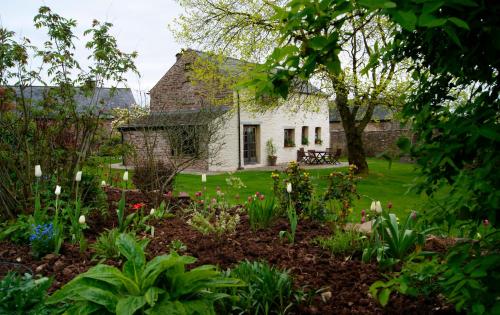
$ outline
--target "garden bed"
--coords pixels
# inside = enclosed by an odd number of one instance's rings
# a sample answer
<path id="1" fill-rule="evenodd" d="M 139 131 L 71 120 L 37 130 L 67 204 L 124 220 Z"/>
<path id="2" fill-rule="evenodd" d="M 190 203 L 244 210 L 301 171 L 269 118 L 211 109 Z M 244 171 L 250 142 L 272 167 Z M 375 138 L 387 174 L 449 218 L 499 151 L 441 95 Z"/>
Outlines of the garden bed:
<path id="1" fill-rule="evenodd" d="M 223 269 L 230 268 L 242 260 L 265 260 L 274 265 L 290 270 L 296 287 L 304 287 L 308 290 L 321 289 L 332 294 L 323 294 L 323 298 L 317 293 L 311 305 L 302 305 L 293 313 L 302 314 L 379 314 L 383 313 L 402 314 L 441 314 L 454 313 L 453 307 L 442 304 L 438 297 L 431 300 L 418 300 L 399 295 L 393 295 L 388 306 L 384 309 L 368 295 L 368 288 L 374 281 L 384 279 L 376 264 L 364 264 L 356 257 L 349 259 L 334 257 L 327 251 L 311 244 L 312 239 L 318 236 L 326 236 L 332 233 L 328 227 L 309 220 L 301 220 L 298 226 L 294 245 L 278 237 L 279 231 L 288 229 L 288 222 L 284 219 L 278 219 L 271 228 L 254 232 L 250 228 L 247 215 L 242 215 L 241 221 L 234 234 L 217 239 L 203 235 L 193 229 L 182 219 L 177 217 L 149 222 L 155 227 L 155 235 L 141 235 L 152 239 L 146 251 L 149 258 L 169 252 L 169 245 L 172 240 L 180 240 L 188 247 L 183 253 L 199 258 L 195 265 L 208 264 L 215 264 Z M 0 264 L 0 271 L 3 275 L 8 270 L 16 269 L 21 270 L 18 263 L 29 268 L 34 272 L 55 278 L 51 290 L 52 291 L 99 262 L 92 259 L 92 249 L 80 254 L 78 246 L 65 243 L 59 256 L 50 254 L 39 260 L 34 260 L 29 253 L 29 246 L 22 246 L 3 241 L 0 245 L 0 258 L 13 264 Z M 115 208 L 110 206 L 110 216 L 104 220 L 96 214 L 88 219 L 89 229 L 85 231 L 90 244 L 94 241 L 97 234 L 105 229 L 116 226 Z M 130 204 L 145 201 L 139 193 L 129 192 L 126 199 Z M 114 205 L 120 195 L 114 190 L 109 190 L 110 205 Z M 107 264 L 119 266 L 121 261 L 106 260 Z"/>

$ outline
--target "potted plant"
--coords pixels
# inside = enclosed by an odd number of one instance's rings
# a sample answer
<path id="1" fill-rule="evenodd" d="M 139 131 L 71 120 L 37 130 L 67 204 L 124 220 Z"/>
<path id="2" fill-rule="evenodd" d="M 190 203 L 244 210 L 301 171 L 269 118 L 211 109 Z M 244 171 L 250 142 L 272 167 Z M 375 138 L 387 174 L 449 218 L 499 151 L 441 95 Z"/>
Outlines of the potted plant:
<path id="1" fill-rule="evenodd" d="M 304 145 L 308 145 L 309 143 L 309 141 L 307 137 L 303 137 L 301 142 L 303 146 Z"/>
<path id="2" fill-rule="evenodd" d="M 268 164 L 271 166 L 275 166 L 276 164 L 277 159 L 276 152 L 276 148 L 274 144 L 272 139 L 268 139 L 266 143 L 266 148 L 268 159 Z"/>
<path id="3" fill-rule="evenodd" d="M 315 144 L 320 145 L 323 143 L 321 139 L 315 139 Z"/>

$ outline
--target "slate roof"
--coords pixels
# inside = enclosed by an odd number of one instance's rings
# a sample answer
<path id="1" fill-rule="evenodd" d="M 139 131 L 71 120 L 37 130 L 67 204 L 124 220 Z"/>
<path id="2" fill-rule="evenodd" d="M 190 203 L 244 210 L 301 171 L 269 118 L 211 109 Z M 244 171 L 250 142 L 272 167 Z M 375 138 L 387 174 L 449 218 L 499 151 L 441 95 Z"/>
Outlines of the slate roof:
<path id="1" fill-rule="evenodd" d="M 205 125 L 209 121 L 229 111 L 229 107 L 225 106 L 209 109 L 192 109 L 158 112 L 152 112 L 149 114 L 132 120 L 118 128 L 119 131 L 125 131 L 145 129 L 160 129 L 171 126 L 188 125 L 186 126 Z"/>
<path id="2" fill-rule="evenodd" d="M 393 111 L 389 108 L 385 106 L 381 106 L 379 105 L 380 106 L 375 106 L 371 121 L 387 121 L 392 120 L 393 116 Z M 341 122 L 340 114 L 339 113 L 338 109 L 334 107 L 335 108 L 330 108 L 330 123 Z M 362 107 L 358 110 L 357 115 L 357 120 L 360 120 L 363 116 L 366 111 L 366 107 Z"/>
<path id="3" fill-rule="evenodd" d="M 237 73 L 240 68 L 240 70 L 245 66 L 251 66 L 257 64 L 241 60 L 230 57 L 224 57 L 224 64 L 222 68 L 230 73 Z M 311 95 L 325 95 L 320 90 L 309 82 L 301 80 L 301 81 L 297 80 L 294 85 L 294 91 L 299 93 Z M 208 53 L 196 50 L 188 49 L 184 52 L 194 52 L 199 56 L 203 58 L 211 58 L 211 55 Z"/>
<path id="4" fill-rule="evenodd" d="M 99 88 L 90 96 L 85 96 L 77 87 L 77 93 L 74 98 L 77 105 L 77 109 L 79 112 L 83 112 L 87 110 L 93 110 L 89 107 L 98 105 L 99 109 L 106 113 L 111 111 L 112 109 L 119 108 L 125 109 L 135 104 L 135 100 L 132 91 L 128 88 L 115 88 L 112 94 L 112 88 Z M 24 91 L 25 97 L 30 99 L 35 106 L 44 99 L 52 86 L 29 86 Z M 18 87 L 14 87 L 19 97 L 20 92 Z"/>

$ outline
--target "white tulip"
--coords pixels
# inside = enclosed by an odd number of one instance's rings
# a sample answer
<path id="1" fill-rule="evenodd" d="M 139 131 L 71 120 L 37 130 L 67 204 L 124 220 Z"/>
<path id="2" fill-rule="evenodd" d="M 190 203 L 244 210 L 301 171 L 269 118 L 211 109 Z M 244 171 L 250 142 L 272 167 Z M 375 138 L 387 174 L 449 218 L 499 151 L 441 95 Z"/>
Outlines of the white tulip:
<path id="1" fill-rule="evenodd" d="M 291 183 L 287 183 L 286 189 L 288 193 L 291 193 L 292 191 L 292 184 Z"/>
<path id="2" fill-rule="evenodd" d="M 128 171 L 125 171 L 123 175 L 123 179 L 124 181 L 128 181 L 129 176 L 128 175 Z"/>
<path id="3" fill-rule="evenodd" d="M 35 175 L 38 179 L 39 178 L 42 176 L 42 172 L 41 167 L 40 165 L 35 165 Z"/>
<path id="4" fill-rule="evenodd" d="M 61 186 L 57 185 L 56 184 L 55 195 L 58 196 L 61 194 Z"/>
<path id="5" fill-rule="evenodd" d="M 381 213 L 382 211 L 382 207 L 380 201 L 377 201 L 376 203 L 375 210 L 377 213 Z"/>
<path id="6" fill-rule="evenodd" d="M 376 211 L 376 202 L 374 201 L 372 201 L 370 208 L 371 211 Z"/>
<path id="7" fill-rule="evenodd" d="M 106 182 L 103 180 L 101 183 L 101 187 L 102 187 L 106 186 Z"/>
<path id="8" fill-rule="evenodd" d="M 76 182 L 80 182 L 81 180 L 82 175 L 82 171 L 78 171 L 76 174 L 75 179 Z"/>
<path id="9" fill-rule="evenodd" d="M 154 215 L 155 211 L 155 210 L 153 207 L 150 211 L 150 215 Z"/>
<path id="10" fill-rule="evenodd" d="M 79 218 L 78 222 L 81 224 L 85 224 L 85 216 L 83 215 L 82 214 Z"/>
<path id="11" fill-rule="evenodd" d="M 202 174 L 201 176 L 201 180 L 204 184 L 207 180 L 207 178 L 206 174 Z"/>

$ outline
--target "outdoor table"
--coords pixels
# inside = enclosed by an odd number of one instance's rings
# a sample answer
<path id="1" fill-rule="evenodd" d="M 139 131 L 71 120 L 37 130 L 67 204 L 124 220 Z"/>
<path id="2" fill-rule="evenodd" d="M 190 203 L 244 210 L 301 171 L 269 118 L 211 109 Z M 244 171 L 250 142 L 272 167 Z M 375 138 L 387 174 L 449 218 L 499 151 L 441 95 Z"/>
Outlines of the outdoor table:
<path id="1" fill-rule="evenodd" d="M 309 153 L 313 154 L 314 164 L 324 164 L 328 163 L 328 161 L 327 157 L 329 156 L 329 152 L 325 151 L 315 151 Z"/>

